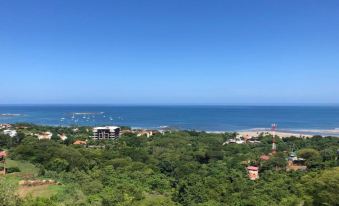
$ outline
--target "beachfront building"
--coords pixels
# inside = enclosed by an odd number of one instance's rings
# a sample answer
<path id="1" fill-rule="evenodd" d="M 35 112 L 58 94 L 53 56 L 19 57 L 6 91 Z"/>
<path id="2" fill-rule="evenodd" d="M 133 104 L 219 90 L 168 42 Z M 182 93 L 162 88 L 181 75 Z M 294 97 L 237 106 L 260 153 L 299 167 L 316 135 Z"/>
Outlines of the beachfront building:
<path id="1" fill-rule="evenodd" d="M 52 133 L 48 131 L 46 132 L 42 132 L 35 135 L 37 136 L 39 140 L 46 140 L 44 139 L 49 140 L 52 138 Z"/>
<path id="2" fill-rule="evenodd" d="M 108 139 L 116 139 L 120 137 L 121 131 L 120 127 L 114 126 L 106 126 L 102 127 L 94 127 L 93 130 L 93 134 L 92 138 L 97 140 Z"/>
<path id="3" fill-rule="evenodd" d="M 255 180 L 259 179 L 259 168 L 255 166 L 249 166 L 245 169 L 247 169 L 249 179 L 251 180 Z"/>
<path id="4" fill-rule="evenodd" d="M 7 129 L 3 131 L 4 134 L 10 136 L 11 137 L 15 137 L 17 135 L 17 131 L 15 130 L 9 130 Z"/>

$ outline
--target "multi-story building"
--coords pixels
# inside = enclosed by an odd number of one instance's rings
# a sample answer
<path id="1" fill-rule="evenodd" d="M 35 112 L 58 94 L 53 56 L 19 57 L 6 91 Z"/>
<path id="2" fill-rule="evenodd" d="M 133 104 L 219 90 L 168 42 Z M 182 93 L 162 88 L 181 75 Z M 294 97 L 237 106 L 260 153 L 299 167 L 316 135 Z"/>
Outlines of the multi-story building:
<path id="1" fill-rule="evenodd" d="M 102 139 L 116 139 L 120 137 L 120 133 L 121 131 L 120 127 L 114 126 L 107 126 L 103 127 L 94 127 L 93 130 L 93 139 L 101 140 Z"/>

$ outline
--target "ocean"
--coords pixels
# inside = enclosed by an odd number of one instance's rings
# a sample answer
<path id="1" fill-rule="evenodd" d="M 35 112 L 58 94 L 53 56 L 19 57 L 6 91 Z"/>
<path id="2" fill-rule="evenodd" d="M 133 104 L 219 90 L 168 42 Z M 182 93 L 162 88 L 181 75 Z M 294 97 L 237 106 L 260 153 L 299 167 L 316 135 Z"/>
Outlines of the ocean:
<path id="1" fill-rule="evenodd" d="M 339 128 L 339 106 L 131 106 L 75 105 L 10 105 L 2 105 L 0 108 L 0 123 L 9 123 L 26 122 L 38 124 L 58 126 L 81 125 L 95 126 L 104 125 L 111 125 L 130 126 L 134 128 L 152 128 L 156 129 L 166 127 L 181 129 L 205 131 L 233 131 L 248 130 L 258 128 L 270 128 L 272 123 L 277 123 L 280 130 L 333 130 Z"/>

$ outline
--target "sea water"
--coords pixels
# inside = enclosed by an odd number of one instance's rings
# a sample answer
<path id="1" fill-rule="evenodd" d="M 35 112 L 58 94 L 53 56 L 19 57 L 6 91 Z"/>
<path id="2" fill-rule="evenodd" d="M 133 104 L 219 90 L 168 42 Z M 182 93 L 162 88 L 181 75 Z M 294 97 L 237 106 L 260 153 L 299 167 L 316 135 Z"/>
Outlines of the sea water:
<path id="1" fill-rule="evenodd" d="M 166 127 L 181 129 L 212 131 L 234 131 L 251 129 L 256 128 L 269 128 L 272 123 L 276 123 L 280 129 L 293 130 L 310 129 L 331 130 L 339 127 L 339 106 L 120 106 L 98 105 L 1 105 L 0 108 L 0 123 L 7 123 L 26 122 L 38 124 L 59 126 L 80 125 L 96 126 L 103 125 L 111 125 L 130 126 L 136 128 L 152 128 L 156 129 Z"/>

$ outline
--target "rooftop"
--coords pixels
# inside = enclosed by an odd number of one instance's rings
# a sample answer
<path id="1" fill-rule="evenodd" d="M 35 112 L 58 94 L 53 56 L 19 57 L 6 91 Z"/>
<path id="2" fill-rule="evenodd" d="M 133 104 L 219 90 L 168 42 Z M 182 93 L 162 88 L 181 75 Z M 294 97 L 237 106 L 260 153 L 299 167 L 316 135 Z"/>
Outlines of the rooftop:
<path id="1" fill-rule="evenodd" d="M 92 128 L 95 130 L 102 129 L 107 129 L 114 130 L 120 128 L 117 126 L 103 126 L 101 127 L 96 127 Z"/>
<path id="2" fill-rule="evenodd" d="M 255 166 L 249 166 L 248 165 L 247 170 L 258 171 L 259 168 Z"/>

